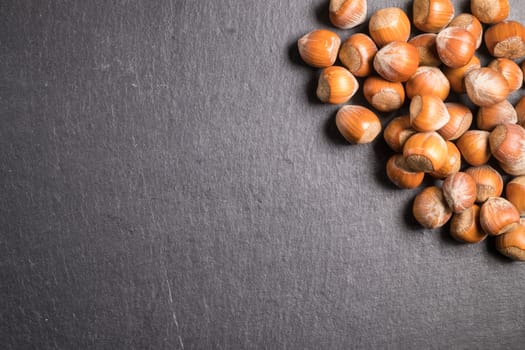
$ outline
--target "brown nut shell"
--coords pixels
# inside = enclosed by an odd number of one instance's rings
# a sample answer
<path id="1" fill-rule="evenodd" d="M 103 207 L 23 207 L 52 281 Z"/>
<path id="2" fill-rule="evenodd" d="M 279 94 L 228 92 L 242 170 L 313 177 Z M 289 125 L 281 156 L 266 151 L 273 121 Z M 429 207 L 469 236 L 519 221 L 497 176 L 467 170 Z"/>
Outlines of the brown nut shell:
<path id="1" fill-rule="evenodd" d="M 480 210 L 480 206 L 474 205 L 462 212 L 454 214 L 451 220 L 450 227 L 450 235 L 456 240 L 463 243 L 478 243 L 486 239 L 487 235 L 482 229 L 479 222 Z"/>
<path id="2" fill-rule="evenodd" d="M 411 189 L 420 186 L 423 181 L 424 177 L 424 172 L 413 172 L 408 166 L 404 157 L 400 154 L 395 154 L 389 158 L 386 168 L 387 177 L 389 178 L 392 183 L 394 183 L 397 187 L 405 189 Z"/>
<path id="3" fill-rule="evenodd" d="M 389 122 L 385 128 L 383 134 L 385 140 L 387 144 L 393 151 L 398 152 L 402 152 L 404 144 L 409 137 L 417 132 L 410 126 L 410 118 L 407 114 L 402 116 L 396 117 Z"/>
<path id="4" fill-rule="evenodd" d="M 407 42 L 417 48 L 419 57 L 419 66 L 431 66 L 436 67 L 440 66 L 442 62 L 441 62 L 437 53 L 436 44 L 436 40 L 437 34 L 433 33 L 425 33 L 413 37 Z"/>
<path id="5" fill-rule="evenodd" d="M 498 197 L 502 195 L 503 189 L 503 181 L 502 177 L 498 171 L 493 168 L 489 165 L 484 165 L 476 167 L 470 167 L 464 171 L 471 176 L 476 183 L 476 202 L 481 203 L 485 202 L 488 198 L 493 197 Z"/>
<path id="6" fill-rule="evenodd" d="M 366 20 L 367 10 L 367 0 L 331 0 L 329 7 L 329 18 L 332 24 L 337 27 L 343 29 L 350 29 L 362 23 Z"/>
<path id="7" fill-rule="evenodd" d="M 483 203 L 480 212 L 480 223 L 485 233 L 495 236 L 500 235 L 514 228 L 520 221 L 520 216 L 518 211 L 511 202 L 501 197 L 492 197 Z"/>
<path id="8" fill-rule="evenodd" d="M 444 180 L 442 188 L 445 199 L 448 205 L 454 213 L 460 213 L 474 205 L 476 198 L 476 183 L 470 175 L 464 172 L 458 172 L 451 175 Z"/>
<path id="9" fill-rule="evenodd" d="M 475 69 L 466 74 L 464 82 L 465 84 L 466 91 L 471 101 L 478 106 L 490 106 L 505 100 L 509 94 L 510 90 L 507 81 L 502 74 L 497 71 L 487 67 Z"/>
<path id="10" fill-rule="evenodd" d="M 496 249 L 502 254 L 506 256 L 511 259 L 519 261 L 525 261 L 525 226 L 520 224 L 513 229 L 503 235 L 496 237 L 495 241 Z"/>
<path id="11" fill-rule="evenodd" d="M 523 127 L 525 127 L 525 96 L 522 96 L 516 105 L 515 108 L 517 115 L 517 119 L 518 119 L 517 123 Z"/>
<path id="12" fill-rule="evenodd" d="M 431 172 L 438 171 L 445 163 L 448 153 L 448 149 L 446 141 L 436 132 L 423 132 L 412 135 L 405 143 L 403 150 L 403 154 L 406 159 L 408 165 L 413 171 L 430 173 Z"/>
<path id="13" fill-rule="evenodd" d="M 489 140 L 490 144 L 490 148 L 493 155 L 498 161 L 503 170 L 509 174 L 514 176 L 525 175 L 525 129 L 519 125 L 515 124 L 500 124 L 490 134 Z"/>
<path id="14" fill-rule="evenodd" d="M 369 31 L 370 35 L 378 46 L 382 47 L 390 43 L 397 41 L 402 41 L 406 42 L 409 38 L 411 29 L 409 20 L 405 12 L 398 8 L 392 7 L 388 8 L 384 8 L 377 11 L 370 17 L 369 26 Z"/>
<path id="15" fill-rule="evenodd" d="M 339 109 L 336 115 L 336 125 L 339 131 L 348 142 L 358 144 L 368 143 L 372 141 L 377 137 L 381 130 L 381 123 L 376 114 L 364 107 L 356 105 L 345 105 Z"/>
<path id="16" fill-rule="evenodd" d="M 417 49 L 412 45 L 405 42 L 395 41 L 385 46 L 378 51 L 374 59 L 373 67 L 379 75 L 385 79 L 394 82 L 406 82 L 416 71 L 419 64 L 419 57 Z"/>
<path id="17" fill-rule="evenodd" d="M 436 46 L 439 58 L 447 66 L 453 68 L 457 68 L 467 65 L 472 58 L 476 49 L 476 40 L 468 30 L 458 27 L 448 27 L 443 30 L 437 35 L 436 42 Z"/>
<path id="18" fill-rule="evenodd" d="M 507 184 L 506 189 L 506 197 L 519 211 L 521 216 L 524 217 L 525 215 L 525 176 L 520 176 L 513 179 Z"/>
<path id="19" fill-rule="evenodd" d="M 489 145 L 489 137 L 490 133 L 488 131 L 480 130 L 470 130 L 466 132 L 458 139 L 456 144 L 466 162 L 473 166 L 479 166 L 483 165 L 488 162 L 491 156 L 491 153 Z"/>
<path id="20" fill-rule="evenodd" d="M 502 57 L 510 59 L 518 59 L 525 56 L 525 27 L 520 23 L 516 21 L 504 21 L 496 24 L 487 29 L 485 33 L 485 44 L 490 54 L 495 57 Z"/>
<path id="21" fill-rule="evenodd" d="M 319 99 L 324 103 L 337 104 L 341 104 L 347 102 L 357 91 L 359 87 L 359 84 L 355 77 L 345 68 L 337 66 L 332 66 L 324 69 L 319 78 L 317 90 L 316 92 Z"/>
<path id="22" fill-rule="evenodd" d="M 397 110 L 403 105 L 405 98 L 405 90 L 402 83 L 389 81 L 375 76 L 371 76 L 364 81 L 363 88 L 363 94 L 366 100 L 376 109 L 382 112 L 387 112 Z"/>
<path id="23" fill-rule="evenodd" d="M 298 50 L 301 57 L 306 64 L 316 68 L 323 68 L 331 66 L 334 64 L 337 58 L 341 42 L 339 36 L 335 33 L 329 30 L 319 29 L 320 30 L 315 30 L 305 35 L 298 40 Z"/>
<path id="24" fill-rule="evenodd" d="M 421 132 L 434 131 L 438 130 L 448 123 L 450 117 L 445 104 L 441 99 L 441 98 L 435 95 L 424 95 L 422 96 L 418 95 L 413 97 L 410 106 L 410 118 L 411 126 L 416 130 Z"/>
<path id="25" fill-rule="evenodd" d="M 457 103 L 445 103 L 450 117 L 449 122 L 442 127 L 438 132 L 445 140 L 455 140 L 462 136 L 470 127 L 472 123 L 473 117 L 472 113 L 469 108 L 461 104 Z"/>
<path id="26" fill-rule="evenodd" d="M 505 58 L 498 58 L 492 61 L 491 61 L 488 67 L 496 70 L 502 74 L 506 80 L 509 86 L 511 92 L 518 90 L 522 86 L 523 82 L 523 72 L 520 66 L 513 61 L 509 59 Z"/>
<path id="27" fill-rule="evenodd" d="M 377 51 L 378 51 L 377 47 L 370 37 L 361 33 L 356 33 L 343 42 L 340 48 L 339 54 L 339 58 L 342 64 L 353 74 L 358 77 L 362 77 L 367 76 L 371 73 L 372 69 L 373 60 Z"/>
<path id="28" fill-rule="evenodd" d="M 510 10 L 510 5 L 508 0 L 470 0 L 470 7 L 472 14 L 478 18 L 482 22 L 488 24 L 496 23 L 502 21 L 508 17 Z"/>
<path id="29" fill-rule="evenodd" d="M 413 204 L 412 211 L 415 218 L 424 228 L 432 229 L 444 226 L 452 216 L 452 212 L 446 203 L 441 188 L 435 186 L 431 186 L 426 188 L 416 195 Z"/>
<path id="30" fill-rule="evenodd" d="M 496 104 L 490 106 L 480 107 L 478 111 L 477 116 L 476 124 L 479 129 L 484 130 L 491 131 L 498 125 L 506 123 L 517 123 L 517 115 L 516 111 L 512 105 L 508 100 L 504 100 Z"/>
<path id="31" fill-rule="evenodd" d="M 457 68 L 444 67 L 443 71 L 450 83 L 451 89 L 454 92 L 461 94 L 466 92 L 464 81 L 466 74 L 473 70 L 481 67 L 479 57 L 473 56 L 472 58 L 465 66 Z"/>
<path id="32" fill-rule="evenodd" d="M 460 171 L 461 167 L 461 154 L 459 150 L 455 144 L 449 141 L 446 141 L 447 147 L 447 154 L 445 163 L 440 167 L 438 171 L 431 172 L 430 175 L 435 178 L 442 179 L 447 177 Z"/>
<path id="33" fill-rule="evenodd" d="M 413 5 L 413 21 L 415 26 L 420 30 L 424 32 L 428 32 L 437 33 L 449 24 L 455 14 L 453 2 L 449 0 L 414 0 Z"/>
<path id="34" fill-rule="evenodd" d="M 471 14 L 467 13 L 462 13 L 454 18 L 448 25 L 450 27 L 459 27 L 465 29 L 471 33 L 476 40 L 476 48 L 480 47 L 483 40 L 483 28 L 481 23 L 476 17 Z"/>
<path id="35" fill-rule="evenodd" d="M 412 98 L 417 95 L 433 95 L 437 96 L 443 101 L 448 97 L 450 90 L 450 84 L 448 80 L 441 70 L 435 67 L 420 66 L 416 71 L 409 79 L 406 83 L 406 93 L 408 98 Z"/>

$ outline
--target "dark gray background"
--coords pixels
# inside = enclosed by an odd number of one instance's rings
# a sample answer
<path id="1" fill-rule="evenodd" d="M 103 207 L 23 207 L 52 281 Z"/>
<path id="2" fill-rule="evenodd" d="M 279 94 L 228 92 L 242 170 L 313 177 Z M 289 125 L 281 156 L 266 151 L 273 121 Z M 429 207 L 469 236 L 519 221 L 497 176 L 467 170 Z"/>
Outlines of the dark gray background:
<path id="1" fill-rule="evenodd" d="M 489 242 L 471 246 L 455 244 L 444 231 L 428 231 L 416 226 L 409 212 L 415 192 L 397 190 L 385 180 L 384 165 L 390 153 L 381 138 L 371 145 L 349 146 L 338 136 L 333 120 L 337 107 L 318 104 L 315 95 L 316 71 L 301 64 L 295 45 L 297 38 L 315 28 L 328 28 L 326 0 L 127 1 L 56 1 L 0 0 L 0 343 L 4 349 L 419 349 L 520 349 L 525 341 L 525 265 L 508 261 L 497 254 Z M 409 1 L 370 1 L 370 12 L 385 6 L 409 7 Z M 511 18 L 525 19 L 518 0 L 514 0 Z M 457 1 L 458 10 L 469 2 Z M 344 39 L 351 32 L 337 31 Z M 384 123 L 394 115 L 382 115 Z"/>

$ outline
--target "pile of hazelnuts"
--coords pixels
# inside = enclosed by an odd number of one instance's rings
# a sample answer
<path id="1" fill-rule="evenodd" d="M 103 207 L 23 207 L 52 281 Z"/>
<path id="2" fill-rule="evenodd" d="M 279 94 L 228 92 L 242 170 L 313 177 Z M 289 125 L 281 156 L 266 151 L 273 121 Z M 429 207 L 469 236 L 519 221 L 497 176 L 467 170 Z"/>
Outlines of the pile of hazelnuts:
<path id="1" fill-rule="evenodd" d="M 372 14 L 369 21 L 369 34 L 355 33 L 342 43 L 338 35 L 330 30 L 315 30 L 298 39 L 299 55 L 309 65 L 321 69 L 316 95 L 322 102 L 343 105 L 337 112 L 335 120 L 338 130 L 347 141 L 358 144 L 373 142 L 383 129 L 376 112 L 395 112 L 403 106 L 406 98 L 410 99 L 408 114 L 394 117 L 383 130 L 384 140 L 395 153 L 387 160 L 386 175 L 398 188 L 411 189 L 421 186 L 426 175 L 435 178 L 435 182 L 418 193 L 413 202 L 413 215 L 422 226 L 431 229 L 442 227 L 448 223 L 451 236 L 460 242 L 477 243 L 493 235 L 497 250 L 511 259 L 525 261 L 525 95 L 514 107 L 508 100 L 509 95 L 522 88 L 525 65 L 525 60 L 520 65 L 515 61 L 525 58 L 525 27 L 517 21 L 507 20 L 510 10 L 508 0 L 470 0 L 471 13 L 456 14 L 451 0 L 413 0 L 413 25 L 423 33 L 410 38 L 411 23 L 405 12 L 398 8 L 383 8 Z M 330 0 L 329 17 L 333 25 L 342 29 L 349 29 L 363 23 L 367 17 L 367 0 Z M 477 109 L 475 121 L 471 109 L 464 104 L 445 102 L 451 91 L 459 95 L 465 94 Z M 363 95 L 372 108 L 347 103 L 357 92 L 360 84 L 355 77 L 363 78 Z M 475 53 L 483 42 L 493 59 L 487 67 L 482 67 Z M 495 160 L 492 166 L 487 163 L 492 156 Z M 340 65 L 334 65 L 339 57 Z"/>

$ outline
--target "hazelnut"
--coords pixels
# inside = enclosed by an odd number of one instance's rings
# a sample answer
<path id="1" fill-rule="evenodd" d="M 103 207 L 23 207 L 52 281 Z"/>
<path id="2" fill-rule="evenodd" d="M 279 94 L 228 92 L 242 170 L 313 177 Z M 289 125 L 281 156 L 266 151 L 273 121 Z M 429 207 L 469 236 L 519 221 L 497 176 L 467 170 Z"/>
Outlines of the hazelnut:
<path id="1" fill-rule="evenodd" d="M 489 141 L 492 154 L 498 160 L 500 165 L 504 171 L 511 175 L 519 176 L 520 175 L 525 175 L 525 129 L 519 125 L 515 124 L 499 124 L 490 134 Z"/>
<path id="2" fill-rule="evenodd" d="M 454 213 L 459 213 L 470 207 L 475 203 L 476 197 L 476 184 L 473 178 L 468 174 L 464 172 L 458 172 L 451 175 L 444 180 L 442 187 L 445 200 Z"/>
<path id="3" fill-rule="evenodd" d="M 476 49 L 476 40 L 470 32 L 465 29 L 458 27 L 448 27 L 443 30 L 437 35 L 436 42 L 437 53 L 441 61 L 447 66 L 453 68 L 457 68 L 467 65 L 472 58 Z"/>
<path id="4" fill-rule="evenodd" d="M 397 187 L 405 189 L 411 189 L 420 186 L 423 181 L 424 177 L 424 172 L 413 172 L 408 166 L 404 157 L 400 154 L 395 154 L 389 158 L 386 168 L 387 176 Z"/>
<path id="5" fill-rule="evenodd" d="M 442 62 L 441 62 L 437 53 L 436 44 L 436 40 L 437 34 L 433 33 L 424 33 L 426 34 L 421 34 L 414 37 L 409 40 L 408 43 L 411 44 L 417 48 L 419 57 L 419 66 L 432 66 L 436 67 L 440 66 Z"/>
<path id="6" fill-rule="evenodd" d="M 505 58 L 498 58 L 489 63 L 488 67 L 496 70 L 500 72 L 504 77 L 508 83 L 510 92 L 515 91 L 522 87 L 523 81 L 523 73 L 520 66 L 513 61 L 509 59 Z"/>
<path id="7" fill-rule="evenodd" d="M 391 82 L 378 77 L 373 76 L 366 79 L 363 85 L 363 94 L 366 99 L 373 107 L 382 112 L 387 112 L 399 109 L 403 105 L 405 98 L 405 91 L 402 83 L 396 82 Z"/>
<path id="8" fill-rule="evenodd" d="M 525 261 L 525 226 L 520 224 L 513 229 L 503 235 L 498 236 L 495 241 L 496 249 L 502 254 L 506 256 L 511 259 L 519 261 Z"/>
<path id="9" fill-rule="evenodd" d="M 488 198 L 493 197 L 497 197 L 501 196 L 503 189 L 503 181 L 502 177 L 498 171 L 497 171 L 489 165 L 482 165 L 484 166 L 470 167 L 464 171 L 471 176 L 476 183 L 476 202 L 481 203 L 485 202 Z"/>
<path id="10" fill-rule="evenodd" d="M 505 21 L 494 25 L 486 30 L 485 35 L 485 43 L 490 54 L 495 57 L 502 57 L 512 59 L 517 59 L 525 56 L 525 29 L 521 23 L 514 21 Z"/>
<path id="11" fill-rule="evenodd" d="M 520 216 L 518 211 L 514 206 L 514 205 L 507 200 L 501 197 L 491 197 L 485 201 L 481 207 L 480 214 L 480 224 L 485 233 L 495 236 L 500 235 L 514 228 L 520 221 Z"/>
<path id="12" fill-rule="evenodd" d="M 505 100 L 510 92 L 508 84 L 503 75 L 497 71 L 487 67 L 475 69 L 466 74 L 465 79 L 465 85 L 466 91 L 471 101 L 478 106 L 489 106 Z"/>
<path id="13" fill-rule="evenodd" d="M 412 211 L 415 218 L 423 227 L 432 229 L 444 226 L 448 222 L 452 215 L 452 212 L 446 204 L 441 187 L 431 186 L 422 190 L 414 199 Z"/>
<path id="14" fill-rule="evenodd" d="M 416 71 L 419 64 L 419 58 L 417 49 L 412 45 L 405 42 L 395 41 L 385 46 L 376 53 L 373 65 L 378 74 L 385 79 L 394 82 L 406 82 Z"/>
<path id="15" fill-rule="evenodd" d="M 525 127 L 525 96 L 522 96 L 516 105 L 515 108 L 517 115 L 517 123 L 523 127 Z"/>
<path id="16" fill-rule="evenodd" d="M 417 172 L 426 172 L 428 173 L 437 171 L 445 164 L 448 152 L 447 142 L 436 132 L 423 132 L 412 135 L 405 143 L 403 149 L 403 155 L 406 159 L 409 168 Z"/>
<path id="17" fill-rule="evenodd" d="M 450 84 L 448 80 L 441 70 L 435 67 L 420 66 L 416 71 L 409 79 L 406 83 L 406 93 L 409 98 L 412 98 L 417 95 L 433 95 L 437 96 L 443 101 L 448 97 L 450 90 Z"/>
<path id="18" fill-rule="evenodd" d="M 317 95 L 320 100 L 325 103 L 336 104 L 341 104 L 346 102 L 357 92 L 359 85 L 356 79 L 349 71 L 342 67 L 332 66 L 324 69 L 320 75 L 317 90 Z"/>
<path id="19" fill-rule="evenodd" d="M 337 34 L 331 31 L 322 29 L 320 30 L 315 30 L 305 35 L 298 40 L 298 47 L 299 53 L 304 62 L 312 67 L 321 68 L 332 66 L 336 61 L 340 45 L 340 39 Z"/>
<path id="20" fill-rule="evenodd" d="M 455 144 L 449 141 L 446 141 L 447 147 L 447 154 L 445 162 L 438 170 L 430 173 L 433 178 L 443 179 L 451 175 L 456 173 L 460 171 L 461 165 L 461 154 L 459 150 Z"/>
<path id="21" fill-rule="evenodd" d="M 336 115 L 336 125 L 339 131 L 348 142 L 357 144 L 368 143 L 374 140 L 381 131 L 381 123 L 378 117 L 370 110 L 364 107 L 356 105 L 345 105 L 339 109 Z"/>
<path id="22" fill-rule="evenodd" d="M 471 60 L 465 66 L 457 68 L 444 67 L 443 71 L 445 75 L 450 82 L 451 90 L 457 93 L 461 94 L 466 92 L 464 81 L 465 75 L 471 71 L 477 69 L 481 67 L 479 58 L 473 56 Z"/>
<path id="23" fill-rule="evenodd" d="M 409 137 L 417 132 L 410 126 L 410 118 L 408 115 L 404 115 L 395 118 L 390 121 L 387 125 L 384 131 L 383 135 L 386 142 L 390 148 L 396 152 L 402 152 L 404 144 Z"/>
<path id="24" fill-rule="evenodd" d="M 382 47 L 394 41 L 401 41 L 406 42 L 410 35 L 410 22 L 406 14 L 401 9 L 392 7 L 378 10 L 370 17 L 369 26 L 369 31 L 370 35 L 379 47 Z"/>
<path id="25" fill-rule="evenodd" d="M 496 104 L 490 106 L 480 107 L 477 114 L 477 127 L 482 130 L 487 130 L 489 131 L 495 128 L 497 125 L 505 123 L 517 123 L 517 115 L 516 111 L 512 105 L 508 100 L 504 100 Z"/>
<path id="26" fill-rule="evenodd" d="M 480 206 L 474 205 L 462 212 L 454 214 L 452 217 L 450 225 L 450 234 L 457 241 L 465 243 L 478 243 L 484 240 L 488 236 L 482 229 L 479 222 L 480 212 Z"/>
<path id="27" fill-rule="evenodd" d="M 449 122 L 442 127 L 438 132 L 445 140 L 455 140 L 462 136 L 470 127 L 473 119 L 473 115 L 469 108 L 461 104 L 457 103 L 445 103 L 447 109 L 450 117 Z"/>
<path id="28" fill-rule="evenodd" d="M 507 184 L 506 189 L 506 197 L 519 211 L 521 216 L 525 216 L 525 176 L 520 176 L 513 179 Z"/>
<path id="29" fill-rule="evenodd" d="M 367 8 L 367 0 L 330 0 L 329 11 L 329 18 L 332 24 L 337 27 L 343 29 L 349 29 L 361 24 L 366 20 Z"/>
<path id="30" fill-rule="evenodd" d="M 421 132 L 430 131 L 435 131 L 441 128 L 448 123 L 450 117 L 444 102 L 438 96 L 432 95 L 424 95 L 422 96 L 418 95 L 414 96 L 410 104 L 410 122 L 412 127 L 416 130 Z"/>
<path id="31" fill-rule="evenodd" d="M 456 144 L 466 162 L 473 166 L 480 166 L 488 162 L 491 155 L 489 144 L 489 137 L 490 133 L 488 131 L 480 130 L 468 130 L 458 139 Z"/>
<path id="32" fill-rule="evenodd" d="M 488 24 L 496 23 L 502 21 L 508 17 L 510 10 L 509 0 L 471 0 L 470 5 L 471 10 L 472 14 L 478 18 L 482 22 Z"/>
<path id="33" fill-rule="evenodd" d="M 483 30 L 482 26 L 480 22 L 476 17 L 471 14 L 467 13 L 463 13 L 452 19 L 448 26 L 449 27 L 459 27 L 465 29 L 471 33 L 476 40 L 476 48 L 480 48 L 483 38 Z"/>
<path id="34" fill-rule="evenodd" d="M 447 26 L 454 16 L 454 6 L 451 0 L 414 0 L 413 5 L 413 21 L 415 26 L 420 30 L 424 32 L 430 32 L 437 33 L 446 26 Z"/>
<path id="35" fill-rule="evenodd" d="M 368 35 L 357 33 L 348 38 L 341 46 L 339 53 L 339 58 L 344 66 L 354 75 L 360 77 L 368 76 L 371 72 L 374 57 L 378 49 L 374 42 Z"/>

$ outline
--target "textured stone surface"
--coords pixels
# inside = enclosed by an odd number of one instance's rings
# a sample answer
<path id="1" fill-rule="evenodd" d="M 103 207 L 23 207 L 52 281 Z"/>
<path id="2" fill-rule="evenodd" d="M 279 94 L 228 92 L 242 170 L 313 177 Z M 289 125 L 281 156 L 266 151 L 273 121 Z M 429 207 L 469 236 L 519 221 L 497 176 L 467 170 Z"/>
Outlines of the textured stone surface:
<path id="1" fill-rule="evenodd" d="M 301 64 L 295 44 L 298 37 L 315 28 L 329 28 L 326 0 L 127 1 L 51 1 L 9 0 L 0 2 L 0 341 L 3 349 L 369 349 L 522 348 L 525 337 L 525 265 L 511 262 L 494 251 L 493 242 L 472 246 L 455 244 L 444 231 L 429 231 L 416 226 L 409 211 L 415 191 L 401 191 L 390 186 L 383 170 L 390 152 L 382 140 L 359 146 L 347 145 L 334 128 L 335 106 L 320 105 L 315 98 L 316 71 Z M 383 6 L 409 7 L 409 1 L 369 1 L 369 13 Z M 524 21 L 523 4 L 515 0 L 511 17 Z M 468 1 L 457 1 L 457 9 L 468 8 Z M 395 113 L 381 116 L 385 124 Z M 336 31 L 344 38 L 352 31 Z M 352 102 L 363 102 L 359 94 Z"/>

